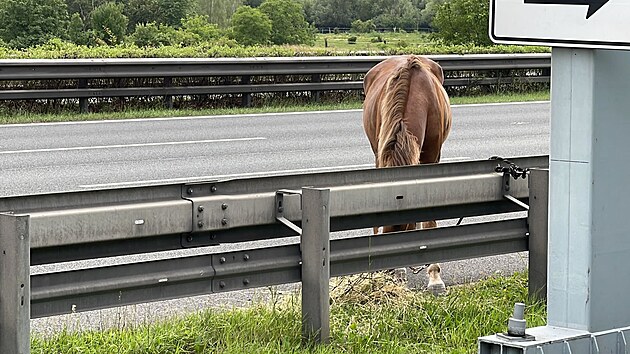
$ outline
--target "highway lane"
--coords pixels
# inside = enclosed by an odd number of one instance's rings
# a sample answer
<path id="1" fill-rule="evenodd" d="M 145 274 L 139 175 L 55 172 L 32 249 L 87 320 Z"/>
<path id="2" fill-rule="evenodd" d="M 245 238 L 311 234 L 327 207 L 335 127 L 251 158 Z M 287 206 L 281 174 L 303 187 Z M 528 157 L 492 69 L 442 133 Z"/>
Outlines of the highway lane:
<path id="1" fill-rule="evenodd" d="M 202 180 L 225 176 L 267 174 L 280 171 L 298 171 L 367 167 L 373 165 L 373 156 L 362 129 L 360 110 L 345 111 L 153 119 L 89 122 L 11 125 L 0 126 L 0 181 L 0 196 L 31 194 L 137 185 L 149 183 L 166 183 Z M 484 159 L 493 155 L 516 156 L 548 153 L 549 125 L 549 102 L 537 103 L 454 106 L 452 132 L 443 149 L 444 160 Z"/>
<path id="2" fill-rule="evenodd" d="M 126 186 L 153 183 L 183 182 L 229 176 L 281 173 L 286 170 L 299 171 L 367 167 L 373 165 L 373 157 L 361 126 L 361 111 L 351 111 L 160 119 L 143 120 L 0 126 L 0 196 Z M 453 130 L 442 152 L 445 160 L 485 159 L 493 155 L 516 156 L 549 153 L 549 102 L 542 103 L 454 106 Z M 248 304 L 252 298 L 269 296 L 266 288 L 247 292 L 236 292 L 195 297 L 177 300 L 32 320 L 33 331 L 44 333 L 59 330 L 65 326 L 82 329 L 107 327 L 147 321 L 211 306 L 231 306 Z M 498 271 L 509 273 L 526 267 L 526 257 L 522 254 L 510 255 L 443 264 L 447 285 L 472 280 Z M 102 260 L 95 260 L 59 265 L 32 267 L 33 273 L 71 269 L 77 266 L 89 267 L 209 252 L 221 252 L 237 249 L 240 245 L 226 245 L 217 247 Z M 370 230 L 357 230 L 332 238 L 367 234 Z M 258 243 L 262 247 L 289 241 L 282 239 Z M 414 284 L 422 286 L 424 275 L 409 277 Z"/>

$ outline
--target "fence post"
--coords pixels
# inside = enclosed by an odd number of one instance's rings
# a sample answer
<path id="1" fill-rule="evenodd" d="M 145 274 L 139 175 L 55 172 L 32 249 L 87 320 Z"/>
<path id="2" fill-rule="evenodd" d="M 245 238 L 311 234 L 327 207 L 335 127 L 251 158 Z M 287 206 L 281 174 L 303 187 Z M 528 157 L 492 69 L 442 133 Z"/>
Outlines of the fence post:
<path id="1" fill-rule="evenodd" d="M 549 169 L 531 169 L 528 180 L 529 188 L 529 210 L 528 214 L 529 234 L 529 293 L 530 297 L 541 299 L 546 299 L 547 291 L 547 265 L 548 243 L 548 205 Z"/>
<path id="2" fill-rule="evenodd" d="M 6 214 L 0 214 L 0 353 L 25 354 L 30 353 L 30 268 L 29 216 L 17 216 Z"/>
<path id="3" fill-rule="evenodd" d="M 317 343 L 329 343 L 330 332 L 329 321 L 329 290 L 330 268 L 330 216 L 329 205 L 330 189 L 302 188 L 302 232 L 301 241 L 302 263 L 302 336 L 305 341 L 311 341 Z"/>

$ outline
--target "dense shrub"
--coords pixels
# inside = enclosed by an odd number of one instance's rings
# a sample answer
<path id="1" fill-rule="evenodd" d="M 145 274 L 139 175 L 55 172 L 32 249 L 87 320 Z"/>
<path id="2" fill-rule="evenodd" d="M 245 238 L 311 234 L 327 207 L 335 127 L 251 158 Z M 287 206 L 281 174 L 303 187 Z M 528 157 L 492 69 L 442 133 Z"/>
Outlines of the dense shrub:
<path id="1" fill-rule="evenodd" d="M 271 41 L 275 44 L 313 44 L 315 37 L 315 31 L 305 20 L 303 8 L 301 3 L 291 0 L 265 0 L 259 7 L 260 11 L 267 15 L 271 21 L 272 25 Z"/>
<path id="2" fill-rule="evenodd" d="M 486 0 L 448 0 L 438 7 L 433 21 L 433 25 L 438 31 L 434 34 L 445 43 L 450 44 L 467 44 L 471 43 L 477 45 L 491 45 L 488 32 L 489 21 L 488 17 L 489 13 L 489 2 Z"/>
<path id="3" fill-rule="evenodd" d="M 354 21 L 353 21 L 351 25 L 351 30 L 352 32 L 361 33 L 368 33 L 372 32 L 376 30 L 376 25 L 375 25 L 373 20 L 361 21 L 363 20 L 358 19 Z"/>
<path id="4" fill-rule="evenodd" d="M 243 6 L 238 8 L 232 18 L 231 29 L 231 36 L 239 43 L 245 45 L 264 45 L 270 43 L 272 32 L 272 23 L 268 16 L 257 8 L 253 8 L 249 6 Z"/>
<path id="5" fill-rule="evenodd" d="M 65 38 L 68 22 L 68 17 L 67 6 L 64 0 L 0 0 L 0 38 L 9 46 L 13 48 L 26 48 L 42 44 L 55 37 Z"/>
<path id="6" fill-rule="evenodd" d="M 97 7 L 91 14 L 91 21 L 93 33 L 97 41 L 101 41 L 106 44 L 113 44 L 120 43 L 125 37 L 128 19 L 123 13 L 123 4 L 113 2 L 109 2 Z"/>

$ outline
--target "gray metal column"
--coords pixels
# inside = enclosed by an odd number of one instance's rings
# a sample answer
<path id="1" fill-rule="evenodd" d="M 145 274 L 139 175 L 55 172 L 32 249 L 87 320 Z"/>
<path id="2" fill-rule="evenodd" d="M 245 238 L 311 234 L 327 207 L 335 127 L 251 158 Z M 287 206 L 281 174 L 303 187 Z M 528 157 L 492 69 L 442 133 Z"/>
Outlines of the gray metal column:
<path id="1" fill-rule="evenodd" d="M 532 169 L 529 174 L 528 180 L 529 186 L 529 210 L 528 214 L 529 236 L 529 272 L 528 270 L 529 282 L 528 287 L 530 296 L 542 299 L 545 299 L 547 294 L 547 265 L 548 243 L 548 203 L 549 173 L 549 169 Z"/>
<path id="2" fill-rule="evenodd" d="M 627 223 L 630 188 L 627 182 L 630 178 L 630 52 L 610 50 L 566 49 L 554 48 L 552 55 L 552 100 L 550 178 L 550 196 L 548 311 L 548 325 L 596 332 L 630 325 L 630 307 L 627 300 L 630 292 L 630 240 Z"/>
<path id="3" fill-rule="evenodd" d="M 329 289 L 330 267 L 330 212 L 329 207 L 330 191 L 325 189 L 302 188 L 302 233 L 301 240 L 302 262 L 302 330 L 304 339 L 320 343 L 327 343 L 330 337 L 329 318 Z"/>
<path id="4" fill-rule="evenodd" d="M 29 217 L 0 214 L 0 353 L 25 354 L 30 353 L 30 276 Z"/>

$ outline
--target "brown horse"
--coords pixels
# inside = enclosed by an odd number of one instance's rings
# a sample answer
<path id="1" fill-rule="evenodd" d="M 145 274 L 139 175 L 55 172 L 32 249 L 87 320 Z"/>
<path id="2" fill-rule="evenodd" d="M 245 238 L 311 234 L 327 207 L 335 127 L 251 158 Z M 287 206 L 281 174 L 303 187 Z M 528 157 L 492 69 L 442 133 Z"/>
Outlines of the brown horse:
<path id="1" fill-rule="evenodd" d="M 408 55 L 388 58 L 372 68 L 364 78 L 365 99 L 363 109 L 363 125 L 375 156 L 376 167 L 388 167 L 439 162 L 443 143 L 449 135 L 452 117 L 448 96 L 443 86 L 444 78 L 442 68 L 435 62 L 422 56 Z M 439 274 L 440 270 L 439 265 L 435 264 L 426 268 L 430 278 L 429 287 L 434 293 L 444 291 L 444 285 Z M 416 229 L 416 224 L 383 226 L 383 233 Z M 437 227 L 436 221 L 421 222 L 421 228 Z"/>

